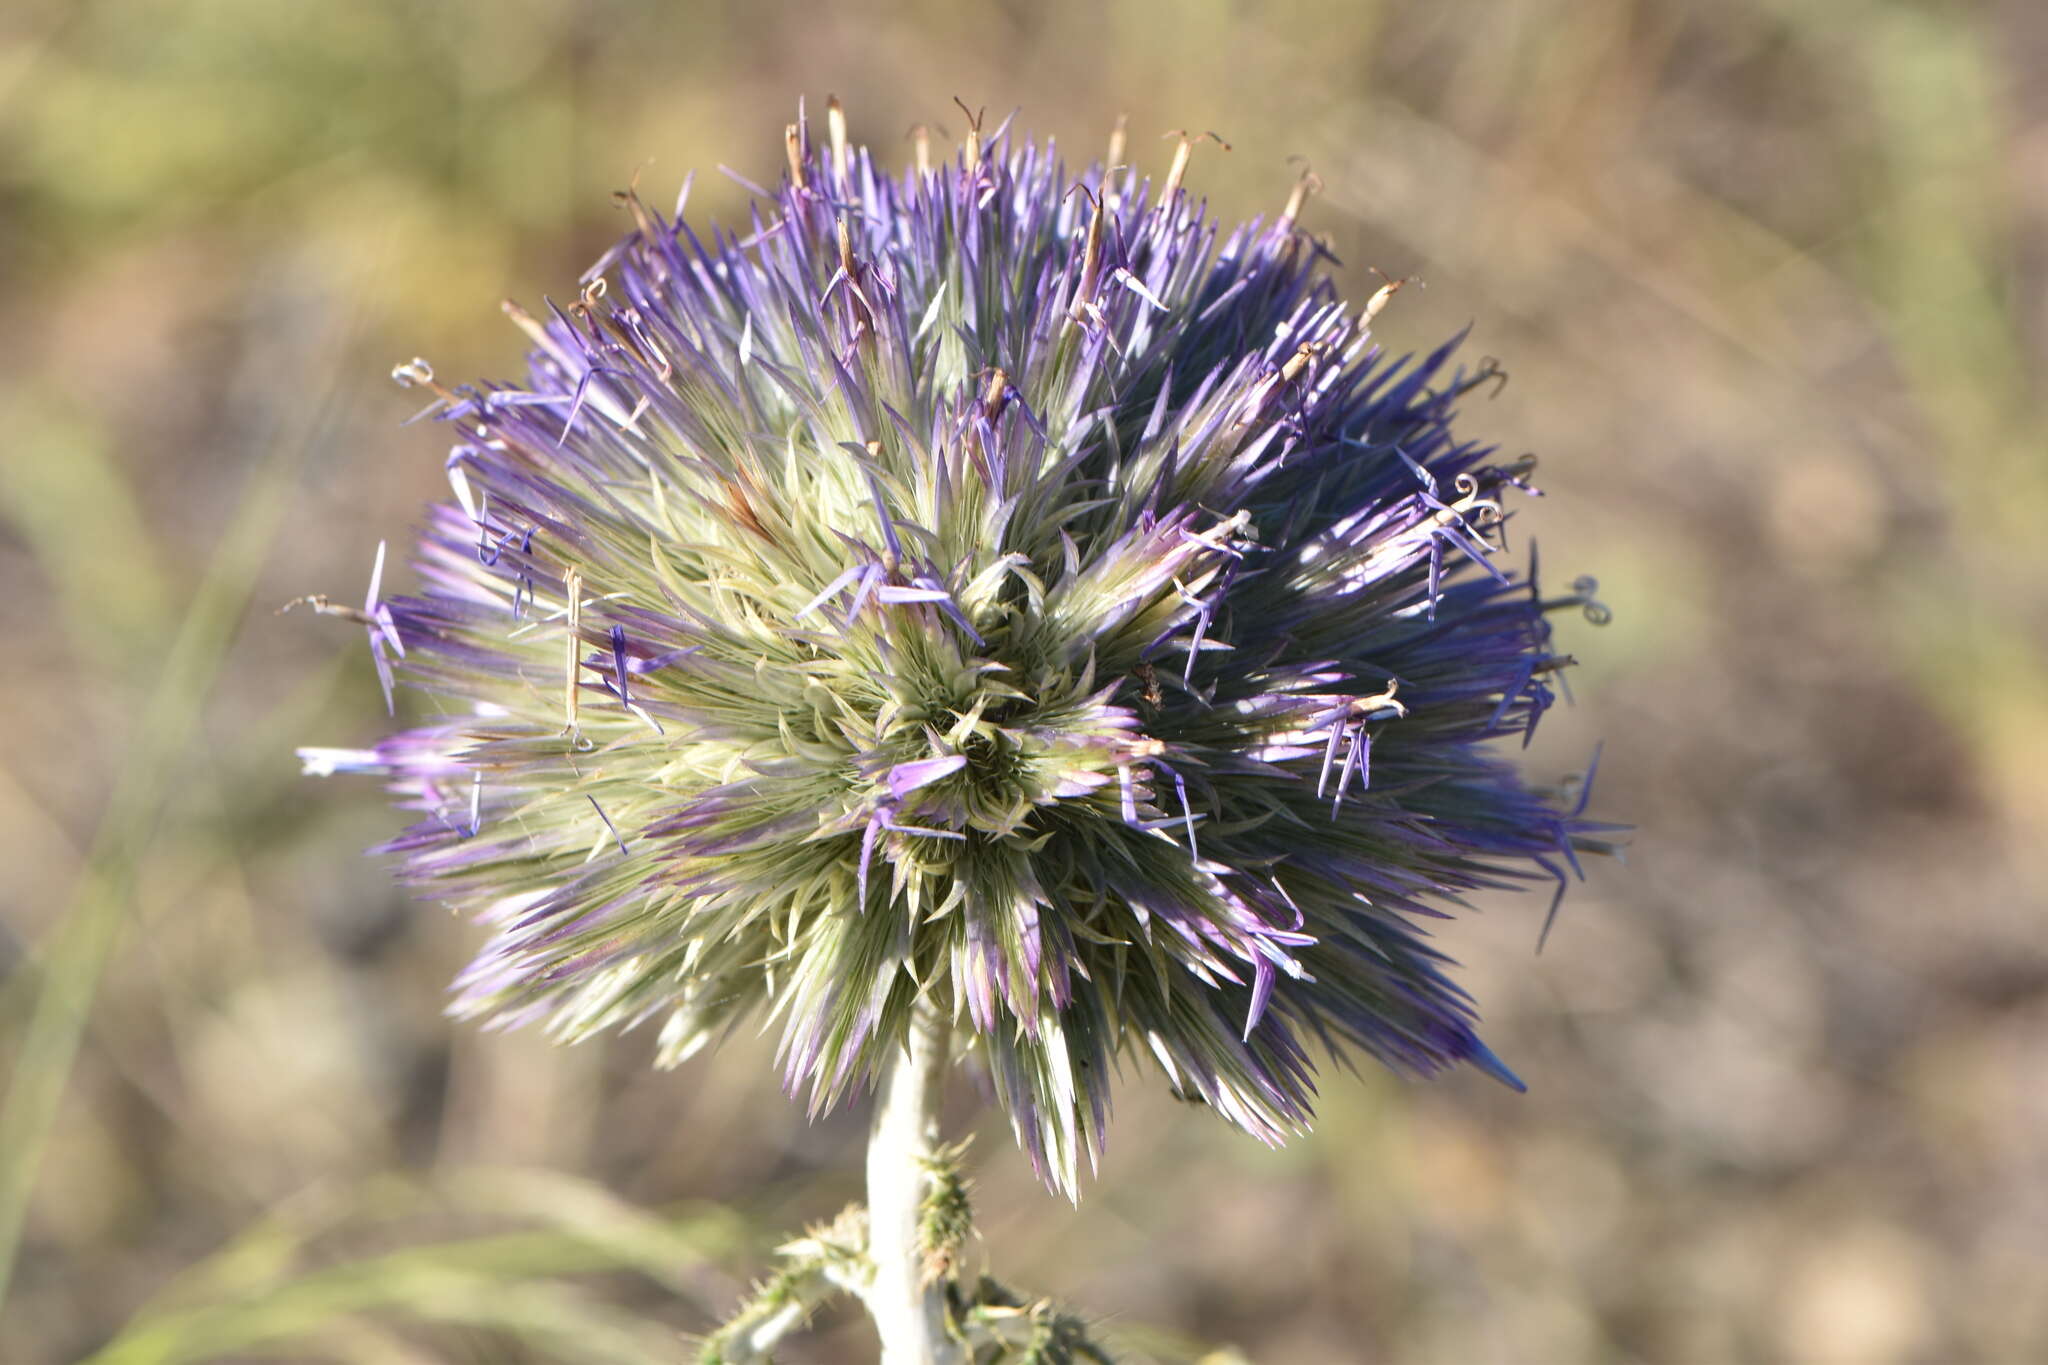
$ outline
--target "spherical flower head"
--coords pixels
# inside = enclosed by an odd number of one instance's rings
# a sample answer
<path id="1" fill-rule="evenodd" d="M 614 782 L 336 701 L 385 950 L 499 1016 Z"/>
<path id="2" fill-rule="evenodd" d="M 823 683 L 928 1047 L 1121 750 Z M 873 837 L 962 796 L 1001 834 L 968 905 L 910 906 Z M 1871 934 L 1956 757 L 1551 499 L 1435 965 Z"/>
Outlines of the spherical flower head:
<path id="1" fill-rule="evenodd" d="M 778 1028 L 786 1085 L 821 1110 L 869 1086 L 922 1008 L 953 1022 L 1041 1174 L 1068 1193 L 1103 1142 L 1112 1070 L 1149 1056 L 1176 1090 L 1270 1143 L 1308 1123 L 1317 1050 L 1362 1051 L 1412 1074 L 1468 1062 L 1518 1085 L 1474 1033 L 1472 1010 L 1421 927 L 1474 889 L 1556 877 L 1594 835 L 1561 793 L 1527 785 L 1496 742 L 1526 735 L 1552 700 L 1549 611 L 1563 604 L 1503 564 L 1505 507 L 1530 469 L 1452 433 L 1456 399 L 1491 375 L 1452 368 L 1450 344 L 1422 359 L 1384 359 L 1368 328 L 1397 285 L 1347 308 L 1293 217 L 1225 229 L 1182 185 L 1188 143 L 1159 185 L 1115 165 L 1070 174 L 1046 147 L 977 131 L 954 158 L 891 178 L 844 140 L 837 108 L 826 147 L 791 126 L 787 175 L 744 232 L 701 235 L 625 193 L 636 227 L 540 318 L 506 305 L 533 345 L 525 383 L 444 389 L 418 361 L 398 377 L 434 388 L 455 499 L 432 509 L 414 557 L 422 591 L 333 610 L 365 625 L 380 674 L 434 697 L 444 715 L 367 751 L 306 750 L 309 771 L 379 771 L 420 820 L 389 845 L 413 886 L 474 915 L 489 937 L 456 986 L 454 1013 L 544 1025 L 564 1040 L 656 1020 L 665 1064 L 752 1017 Z"/>

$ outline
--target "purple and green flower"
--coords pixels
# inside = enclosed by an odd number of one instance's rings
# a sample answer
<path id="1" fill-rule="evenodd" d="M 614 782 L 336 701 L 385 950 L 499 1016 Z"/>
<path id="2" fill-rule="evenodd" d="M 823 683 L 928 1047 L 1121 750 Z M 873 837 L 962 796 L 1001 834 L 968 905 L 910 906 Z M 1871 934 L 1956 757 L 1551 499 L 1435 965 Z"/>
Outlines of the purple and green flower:
<path id="1" fill-rule="evenodd" d="M 387 846 L 417 891 L 474 915 L 487 941 L 456 987 L 454 1012 L 571 1038 L 650 1023 L 670 1065 L 750 1019 L 779 1029 L 785 1084 L 822 1110 L 871 1087 L 923 1014 L 980 1065 L 1038 1171 L 1069 1194 L 1104 1142 L 1114 1073 L 1147 1058 L 1176 1090 L 1270 1143 L 1309 1123 L 1318 1055 L 1361 1052 L 1417 1075 L 1467 1062 L 1512 1085 L 1425 928 L 1481 889 L 1556 881 L 1605 840 L 1567 788 L 1532 786 L 1507 755 L 1553 703 L 1552 610 L 1588 605 L 1587 589 L 1546 597 L 1502 536 L 1531 468 L 1455 431 L 1458 399 L 1493 373 L 1455 364 L 1455 341 L 1419 358 L 1384 355 L 1369 327 L 1397 285 L 1348 307 L 1295 216 L 1225 225 L 1183 186 L 1187 150 L 1158 184 L 1119 164 L 1069 171 L 1047 147 L 995 130 L 950 159 L 891 176 L 845 140 L 837 117 L 824 146 L 793 125 L 786 176 L 739 231 L 700 231 L 625 193 L 636 228 L 592 267 L 569 302 L 508 311 L 533 343 L 524 380 L 446 389 L 417 361 L 398 374 L 435 392 L 453 498 L 431 510 L 412 559 L 421 588 L 338 611 L 365 624 L 381 675 L 426 696 L 437 715 L 365 751 L 304 750 L 309 772 L 379 772 L 418 821 Z"/>

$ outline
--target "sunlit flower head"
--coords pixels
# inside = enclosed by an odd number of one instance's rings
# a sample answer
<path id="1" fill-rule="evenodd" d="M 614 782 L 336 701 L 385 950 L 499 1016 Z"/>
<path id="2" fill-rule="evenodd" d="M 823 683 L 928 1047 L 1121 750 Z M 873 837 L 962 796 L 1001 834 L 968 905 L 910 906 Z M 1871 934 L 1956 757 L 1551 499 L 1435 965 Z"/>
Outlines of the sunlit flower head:
<path id="1" fill-rule="evenodd" d="M 380 772 L 419 821 L 388 846 L 418 892 L 474 914 L 487 941 L 456 987 L 454 1011 L 575 1037 L 650 1021 L 670 1064 L 751 1017 L 778 1029 L 786 1084 L 820 1110 L 865 1088 L 923 1005 L 952 1020 L 1042 1174 L 1068 1192 L 1104 1140 L 1112 1072 L 1133 1061 L 1267 1142 L 1308 1123 L 1316 1053 L 1361 1051 L 1412 1074 L 1469 1062 L 1513 1085 L 1421 927 L 1479 888 L 1556 879 L 1597 834 L 1562 792 L 1528 785 L 1505 755 L 1552 703 L 1549 610 L 1588 602 L 1585 590 L 1550 599 L 1508 563 L 1503 531 L 1531 467 L 1453 433 L 1454 406 L 1492 371 L 1455 368 L 1449 344 L 1419 359 L 1383 357 L 1368 329 L 1399 284 L 1347 306 L 1294 217 L 1222 225 L 1185 186 L 1188 142 L 1161 183 L 1115 165 L 1069 172 L 1050 151 L 997 129 L 894 177 L 846 142 L 836 105 L 823 146 L 792 126 L 785 177 L 741 230 L 700 233 L 625 193 L 636 228 L 587 272 L 569 303 L 509 312 L 533 343 L 524 382 L 444 389 L 420 361 L 398 375 L 436 392 L 454 498 L 433 508 L 412 559 L 421 591 L 328 609 L 361 621 L 385 679 L 427 694 L 440 716 L 366 751 L 306 749 L 307 770 Z"/>

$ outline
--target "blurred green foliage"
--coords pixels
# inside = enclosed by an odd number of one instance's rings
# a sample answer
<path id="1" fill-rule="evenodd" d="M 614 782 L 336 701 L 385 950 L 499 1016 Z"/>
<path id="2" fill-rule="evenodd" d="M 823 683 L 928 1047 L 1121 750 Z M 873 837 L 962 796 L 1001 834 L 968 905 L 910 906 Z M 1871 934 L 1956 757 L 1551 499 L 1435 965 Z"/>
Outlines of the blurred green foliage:
<path id="1" fill-rule="evenodd" d="M 1380 321 L 1397 351 L 1465 326 L 1513 380 L 1470 414 L 1474 432 L 1541 455 L 1548 498 L 1521 511 L 1553 575 L 1598 571 L 1617 624 L 1577 633 L 1579 705 L 1539 742 L 1535 762 L 1562 770 L 1607 738 L 1598 808 L 1641 825 L 1634 868 L 1602 871 L 1533 960 L 1537 903 L 1502 900 L 1443 934 L 1532 1095 L 1333 1078 L 1319 1136 L 1276 1156 L 1145 1090 L 1130 1091 L 1108 1167 L 1077 1213 L 1044 1198 L 998 1139 L 980 1144 L 982 1230 L 1000 1273 L 1116 1319 L 1135 1358 L 1183 1359 L 1224 1340 L 1258 1361 L 2022 1360 L 2048 1355 L 2048 1188 L 2037 1061 L 2048 1047 L 2048 574 L 2043 353 L 2048 297 L 2048 10 L 2022 3 L 1609 0 L 943 3 L 260 3 L 256 0 L 24 0 L 0 16 L 0 697 L 14 723 L 0 763 L 0 1029 L 8 1086 L 0 1133 L 0 1257 L 13 1256 L 0 1361 L 665 1359 L 730 1306 L 777 1232 L 831 1212 L 854 1192 L 859 1114 L 805 1126 L 749 1038 L 674 1075 L 648 1071 L 645 1039 L 571 1051 L 448 1025 L 437 1009 L 471 931 L 401 897 L 357 850 L 393 826 L 370 790 L 302 785 L 289 746 L 362 741 L 378 729 L 376 688 L 351 632 L 272 609 L 303 591 L 345 595 L 439 486 L 441 445 L 380 376 L 417 352 L 448 376 L 509 375 L 519 356 L 496 300 L 560 292 L 623 226 L 607 194 L 635 175 L 658 203 L 694 168 L 693 220 L 741 222 L 746 193 L 716 167 L 770 178 L 794 98 L 839 92 L 861 138 L 888 148 L 920 119 L 962 132 L 956 93 L 1092 157 L 1124 111 L 1135 161 L 1163 166 L 1167 128 L 1218 128 L 1236 150 L 1199 159 L 1193 178 L 1230 217 L 1277 208 L 1305 155 L 1327 186 L 1306 214 L 1363 290 L 1368 266 L 1424 276 Z M 828 1319 L 790 1361 L 866 1359 L 861 1324 Z"/>

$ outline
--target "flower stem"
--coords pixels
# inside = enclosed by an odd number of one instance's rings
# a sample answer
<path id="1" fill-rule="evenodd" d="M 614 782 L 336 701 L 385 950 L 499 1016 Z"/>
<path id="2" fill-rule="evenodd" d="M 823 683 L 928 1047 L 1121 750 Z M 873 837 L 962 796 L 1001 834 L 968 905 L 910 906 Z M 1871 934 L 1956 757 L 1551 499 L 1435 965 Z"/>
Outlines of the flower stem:
<path id="1" fill-rule="evenodd" d="M 867 1158 L 869 1253 L 874 1275 L 866 1300 L 882 1345 L 881 1365 L 961 1365 L 965 1357 L 947 1331 L 943 1283 L 927 1281 L 920 1229 L 924 1196 L 931 1180 L 927 1164 L 937 1149 L 937 1108 L 949 1040 L 947 1024 L 927 1007 L 920 1007 L 914 1016 L 906 1047 L 892 1062 L 884 1078 L 874 1115 Z"/>

